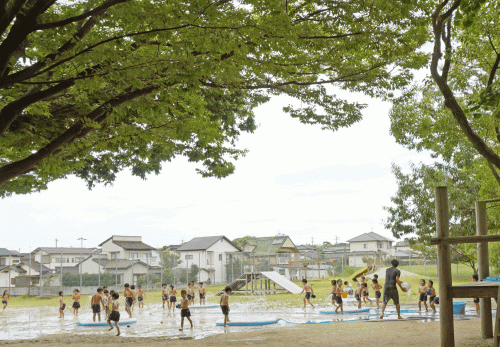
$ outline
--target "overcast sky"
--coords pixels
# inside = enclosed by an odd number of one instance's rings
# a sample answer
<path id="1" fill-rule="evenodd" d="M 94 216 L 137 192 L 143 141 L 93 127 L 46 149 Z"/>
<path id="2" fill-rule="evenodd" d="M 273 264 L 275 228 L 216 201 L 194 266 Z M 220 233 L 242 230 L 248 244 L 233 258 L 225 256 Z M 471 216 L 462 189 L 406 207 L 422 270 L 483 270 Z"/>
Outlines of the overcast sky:
<path id="1" fill-rule="evenodd" d="M 390 204 L 390 196 L 396 192 L 396 183 L 391 171 L 391 162 L 407 167 L 410 160 L 416 162 L 429 160 L 428 155 L 409 151 L 396 144 L 389 132 L 388 104 L 351 93 L 348 98 L 369 104 L 362 121 L 351 127 L 335 132 L 321 130 L 319 127 L 301 124 L 282 112 L 282 107 L 294 101 L 283 97 L 277 97 L 257 110 L 257 123 L 261 125 L 254 134 L 245 134 L 240 138 L 239 147 L 249 149 L 249 155 L 236 162 L 236 172 L 226 179 L 203 178 L 195 173 L 196 165 L 182 158 L 164 164 L 162 173 L 145 181 L 131 175 L 128 171 L 121 173 L 113 186 L 100 186 L 89 192 L 84 182 L 74 177 L 49 184 L 48 190 L 37 194 L 18 196 L 0 200 L 1 239 L 0 246 L 25 252 L 40 246 L 54 246 L 57 237 L 59 246 L 80 247 L 79 237 L 83 234 L 85 247 L 96 246 L 112 235 L 141 235 L 144 242 L 155 247 L 183 242 L 198 236 L 224 235 L 231 239 L 247 235 L 260 236 L 275 236 L 278 232 L 289 235 L 296 244 L 343 241 L 372 230 L 387 237 L 393 238 L 390 232 L 384 229 L 382 221 L 387 216 L 382 207 Z"/>

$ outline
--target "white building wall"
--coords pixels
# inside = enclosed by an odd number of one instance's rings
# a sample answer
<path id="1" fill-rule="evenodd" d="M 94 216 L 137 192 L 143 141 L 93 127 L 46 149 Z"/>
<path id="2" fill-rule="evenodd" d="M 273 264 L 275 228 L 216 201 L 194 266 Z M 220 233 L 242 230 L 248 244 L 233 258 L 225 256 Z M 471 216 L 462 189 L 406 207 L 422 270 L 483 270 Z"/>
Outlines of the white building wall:
<path id="1" fill-rule="evenodd" d="M 371 241 L 369 242 L 352 242 L 349 244 L 350 248 L 350 252 L 355 252 L 372 251 L 376 251 L 378 250 L 377 246 L 377 242 Z M 365 247 L 366 244 L 366 249 Z"/>
<path id="2" fill-rule="evenodd" d="M 102 253 L 100 254 L 106 255 L 108 259 L 111 259 L 111 253 L 116 252 L 120 252 L 118 256 L 119 259 L 128 259 L 125 256 L 123 248 L 113 243 L 111 239 L 110 239 L 102 245 L 101 250 L 102 248 Z"/>

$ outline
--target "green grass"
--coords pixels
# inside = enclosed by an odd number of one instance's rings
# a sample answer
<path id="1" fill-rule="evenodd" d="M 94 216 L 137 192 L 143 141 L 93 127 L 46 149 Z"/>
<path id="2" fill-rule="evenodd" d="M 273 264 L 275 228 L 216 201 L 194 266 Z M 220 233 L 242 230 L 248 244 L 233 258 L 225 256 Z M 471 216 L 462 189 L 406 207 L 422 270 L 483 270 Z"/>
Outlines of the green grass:
<path id="1" fill-rule="evenodd" d="M 437 265 L 412 265 L 410 271 L 410 266 L 399 266 L 398 269 L 409 271 L 418 274 L 422 276 L 422 278 L 427 278 L 432 279 L 437 278 Z M 452 264 L 451 268 L 452 276 L 455 278 L 464 278 L 471 279 L 473 272 L 472 268 L 464 264 L 458 264 L 458 274 L 457 271 L 457 264 Z"/>

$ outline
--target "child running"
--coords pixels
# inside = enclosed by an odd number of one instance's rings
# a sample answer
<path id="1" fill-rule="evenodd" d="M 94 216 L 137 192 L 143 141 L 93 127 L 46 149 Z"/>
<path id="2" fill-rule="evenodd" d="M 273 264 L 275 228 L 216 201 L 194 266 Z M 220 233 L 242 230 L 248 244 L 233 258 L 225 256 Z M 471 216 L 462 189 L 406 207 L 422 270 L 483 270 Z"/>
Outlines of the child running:
<path id="1" fill-rule="evenodd" d="M 423 279 L 421 279 L 420 282 L 420 286 L 418 290 L 419 295 L 420 294 L 418 303 L 419 311 L 420 313 L 421 309 L 421 304 L 423 301 L 425 308 L 426 312 L 428 312 L 427 301 L 427 294 L 426 296 L 427 290 L 426 281 Z"/>
<path id="2" fill-rule="evenodd" d="M 107 322 L 110 327 L 109 331 L 111 331 L 113 328 L 111 321 L 115 321 L 115 326 L 118 332 L 116 336 L 120 336 L 120 330 L 118 324 L 118 323 L 120 319 L 119 305 L 118 298 L 119 300 L 119 294 L 115 292 L 113 292 L 112 297 L 111 295 L 112 300 L 111 304 L 112 310 L 108 317 Z"/>
<path id="3" fill-rule="evenodd" d="M 64 318 L 64 309 L 66 308 L 66 304 L 64 302 L 63 292 L 61 290 L 58 294 L 59 298 L 59 309 L 60 317 L 58 318 Z"/>
<path id="4" fill-rule="evenodd" d="M 5 310 L 7 306 L 8 302 L 8 299 L 10 299 L 10 294 L 8 290 L 4 290 L 4 292 L 2 296 L 2 300 L 3 310 Z"/>
<path id="5" fill-rule="evenodd" d="M 434 287 L 433 289 L 433 282 L 432 280 L 428 280 L 426 293 L 429 299 L 429 304 L 432 309 L 433 309 L 433 313 L 436 313 L 436 310 L 434 300 L 436 296 L 436 292 Z"/>
<path id="6" fill-rule="evenodd" d="M 380 309 L 379 303 L 380 303 L 381 296 L 381 292 L 380 289 L 384 288 L 378 283 L 378 279 L 376 278 L 375 277 L 372 281 L 372 289 L 374 289 L 375 293 L 376 302 L 377 306 L 377 309 Z"/>
<path id="7" fill-rule="evenodd" d="M 104 305 L 102 293 L 102 288 L 97 288 L 97 293 L 92 296 L 91 299 L 91 306 L 93 313 L 93 319 L 94 323 L 97 314 L 98 318 L 99 323 L 101 320 L 101 313 L 100 315 L 101 309 L 101 303 L 104 309 Z"/>
<path id="8" fill-rule="evenodd" d="M 474 302 L 476 310 L 476 312 L 479 316 L 480 312 L 479 298 L 474 298 Z M 479 278 L 478 274 L 473 274 L 472 277 L 472 281 L 475 282 L 479 282 Z"/>
<path id="9" fill-rule="evenodd" d="M 79 302 L 80 298 L 79 290 L 77 289 L 75 289 L 72 296 L 72 300 L 74 301 L 72 307 L 74 310 L 74 315 L 77 316 L 78 316 L 78 310 L 81 306 Z"/>
<path id="10" fill-rule="evenodd" d="M 106 289 L 107 290 L 103 290 L 103 300 L 104 308 L 106 319 L 108 319 L 111 310 L 110 307 L 112 299 L 112 298 L 110 295 L 108 290 Z"/>
<path id="11" fill-rule="evenodd" d="M 187 298 L 187 294 L 186 290 L 182 289 L 181 292 L 182 299 L 180 304 L 181 312 L 181 326 L 180 331 L 183 331 L 184 319 L 185 318 L 187 318 L 191 325 L 191 329 L 193 328 L 193 324 L 191 319 L 190 318 L 191 315 L 188 307 L 190 299 L 189 301 Z"/>
<path id="12" fill-rule="evenodd" d="M 229 320 L 228 316 L 230 311 L 228 301 L 229 303 L 229 296 L 232 290 L 230 286 L 226 286 L 224 290 L 224 294 L 221 295 L 220 305 L 222 312 L 224 316 L 224 328 Z"/>
<path id="13" fill-rule="evenodd" d="M 163 309 L 165 309 L 165 303 L 167 300 L 167 304 L 169 308 L 170 311 L 170 304 L 168 302 L 169 296 L 168 298 L 167 285 L 168 284 L 164 283 L 162 285 L 162 293 Z"/>
<path id="14" fill-rule="evenodd" d="M 369 291 L 368 284 L 366 282 L 362 282 L 361 284 L 361 288 L 363 299 L 363 301 L 366 305 L 366 300 L 368 300 L 370 304 L 373 302 L 371 301 L 373 300 L 369 299 Z"/>
<path id="15" fill-rule="evenodd" d="M 203 282 L 200 282 L 198 291 L 199 289 L 200 306 L 203 305 L 205 305 L 205 300 L 206 290 L 203 286 Z"/>
<path id="16" fill-rule="evenodd" d="M 170 285 L 171 288 L 168 293 L 169 298 L 168 305 L 169 313 L 170 311 L 171 307 L 172 309 L 172 311 L 175 312 L 176 298 L 176 290 L 174 289 L 174 285 Z"/>
<path id="17" fill-rule="evenodd" d="M 361 285 L 357 280 L 356 278 L 353 278 L 353 282 L 357 285 L 357 288 L 355 290 L 355 297 L 358 302 L 358 309 L 361 309 Z"/>
<path id="18" fill-rule="evenodd" d="M 141 308 L 141 304 L 143 309 L 144 307 L 144 303 L 145 293 L 140 285 L 138 285 L 137 294 L 138 307 Z"/>
<path id="19" fill-rule="evenodd" d="M 332 305 L 335 307 L 337 307 L 336 303 L 337 301 L 337 282 L 336 280 L 332 280 L 331 282 L 332 288 L 331 294 L 332 298 Z"/>
<path id="20" fill-rule="evenodd" d="M 189 301 L 189 305 L 195 304 L 194 303 L 194 290 L 193 283 L 192 283 L 188 285 L 187 292 L 187 298 Z"/>
<path id="21" fill-rule="evenodd" d="M 125 282 L 124 287 L 125 307 L 126 312 L 129 314 L 129 318 L 132 318 L 132 313 L 131 308 L 133 304 L 134 300 L 134 293 L 130 288 L 129 284 Z"/>
<path id="22" fill-rule="evenodd" d="M 342 295 L 343 291 L 342 286 L 342 280 L 340 279 L 338 279 L 336 283 L 337 284 L 336 291 L 337 296 L 336 298 L 336 302 L 338 305 L 335 310 L 335 313 L 338 313 L 338 310 L 340 307 L 342 315 L 343 313 L 343 304 Z"/>
<path id="23" fill-rule="evenodd" d="M 130 290 L 132 291 L 133 295 L 133 301 L 131 309 L 132 313 L 135 306 L 136 301 L 137 301 L 136 299 L 137 295 L 136 294 L 135 285 L 131 284 L 133 285 L 130 285 Z"/>
<path id="24" fill-rule="evenodd" d="M 303 300 L 304 302 L 304 308 L 306 308 L 306 301 L 311 305 L 314 310 L 315 306 L 310 302 L 311 295 L 314 293 L 312 287 L 307 283 L 307 279 L 303 279 L 302 281 L 303 285 L 303 289 L 301 293 L 300 294 L 304 293 L 305 290 L 305 296 Z"/>

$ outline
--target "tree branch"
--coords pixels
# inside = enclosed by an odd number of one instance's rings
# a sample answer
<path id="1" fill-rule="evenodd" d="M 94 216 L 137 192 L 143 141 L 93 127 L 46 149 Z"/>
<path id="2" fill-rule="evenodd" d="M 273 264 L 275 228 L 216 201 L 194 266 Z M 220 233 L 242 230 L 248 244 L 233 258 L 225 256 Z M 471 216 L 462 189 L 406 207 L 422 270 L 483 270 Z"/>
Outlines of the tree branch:
<path id="1" fill-rule="evenodd" d="M 497 54 L 497 56 L 492 68 L 490 72 L 489 78 L 487 83 L 487 87 L 490 87 L 493 83 L 497 71 L 500 63 L 500 54 Z"/>
<path id="2" fill-rule="evenodd" d="M 3 13 L 0 17 L 0 35 L 2 35 L 9 26 L 14 18 L 19 12 L 20 10 L 26 2 L 26 0 L 15 0 L 12 5 L 8 8 L 7 9 L 6 5 L 8 2 L 7 0 L 2 0 L 3 5 L 2 8 L 6 10 Z"/>
<path id="3" fill-rule="evenodd" d="M 500 186 L 500 176 L 494 166 L 488 161 L 487 162 L 489 167 L 495 179 Z"/>
<path id="4" fill-rule="evenodd" d="M 75 22 L 79 21 L 94 15 L 101 15 L 103 10 L 104 11 L 109 8 L 118 4 L 128 2 L 132 0 L 108 0 L 99 6 L 80 15 L 72 17 L 62 20 L 54 22 L 44 23 L 38 24 L 35 26 L 35 30 L 41 30 L 54 28 L 66 25 Z"/>

